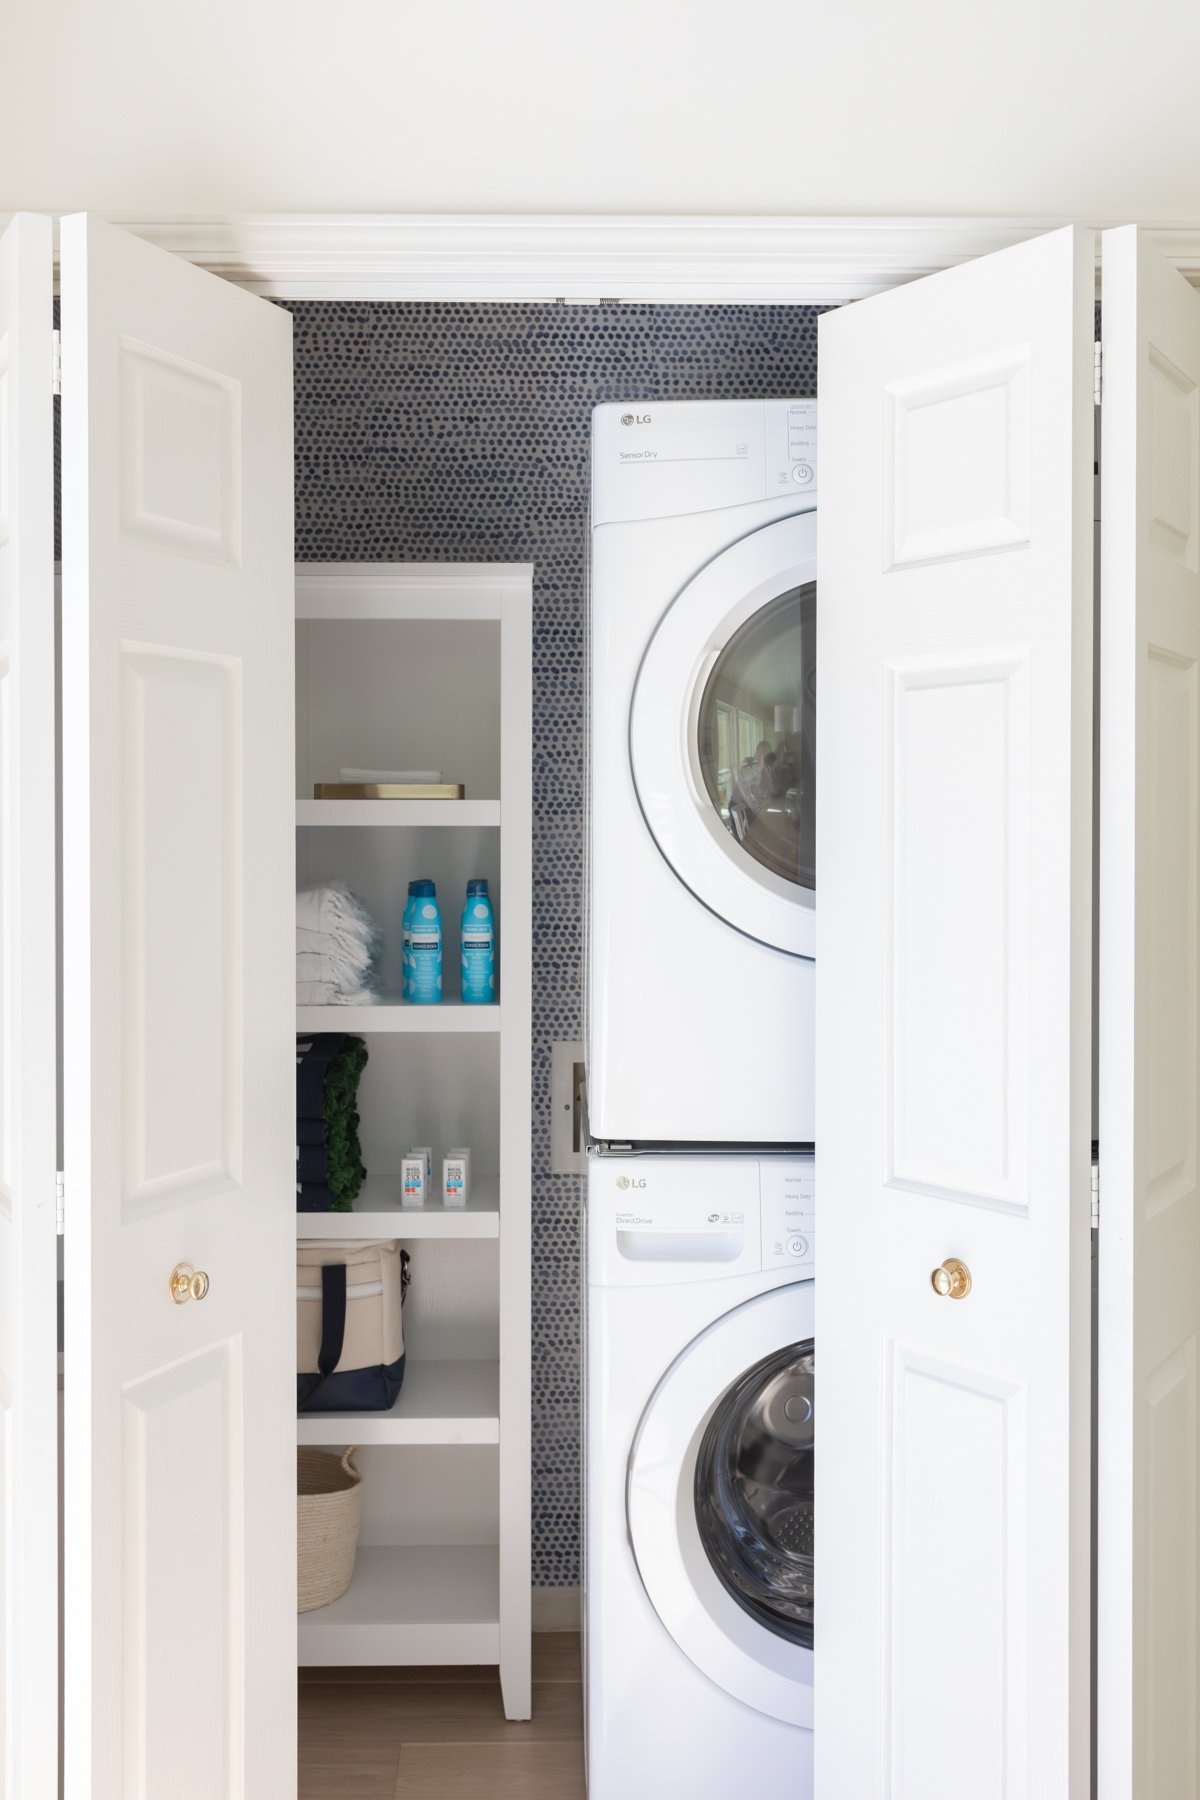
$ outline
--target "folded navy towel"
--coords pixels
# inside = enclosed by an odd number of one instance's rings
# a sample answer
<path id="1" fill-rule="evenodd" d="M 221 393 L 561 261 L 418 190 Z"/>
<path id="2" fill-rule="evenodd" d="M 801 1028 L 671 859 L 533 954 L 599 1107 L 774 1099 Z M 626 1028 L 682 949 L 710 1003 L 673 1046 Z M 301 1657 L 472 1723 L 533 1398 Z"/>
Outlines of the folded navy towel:
<path id="1" fill-rule="evenodd" d="M 326 1079 L 330 1065 L 345 1046 L 346 1033 L 318 1033 L 306 1038 L 297 1037 L 297 1117 L 323 1120 L 326 1108 Z"/>
<path id="2" fill-rule="evenodd" d="M 325 1212 L 334 1209 L 335 1197 L 331 1189 L 320 1183 L 298 1183 L 296 1194 L 296 1211 L 304 1213 L 313 1212 Z"/>
<path id="3" fill-rule="evenodd" d="M 310 1183 L 325 1183 L 329 1172 L 329 1153 L 325 1147 L 300 1144 L 298 1148 L 297 1161 L 297 1182 L 302 1185 Z"/>

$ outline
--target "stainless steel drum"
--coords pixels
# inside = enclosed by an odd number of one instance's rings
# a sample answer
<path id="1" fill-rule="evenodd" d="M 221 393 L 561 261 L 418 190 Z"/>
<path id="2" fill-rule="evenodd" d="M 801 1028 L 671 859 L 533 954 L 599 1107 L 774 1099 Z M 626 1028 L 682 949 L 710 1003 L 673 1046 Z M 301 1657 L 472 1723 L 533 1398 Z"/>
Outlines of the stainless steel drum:
<path id="1" fill-rule="evenodd" d="M 773 1632 L 797 1644 L 812 1648 L 814 1584 L 813 1549 L 814 1341 L 809 1339 L 767 1356 L 739 1378 L 718 1401 L 704 1434 L 697 1459 L 694 1491 L 697 1522 L 702 1545 L 721 1583 L 740 1605 Z"/>

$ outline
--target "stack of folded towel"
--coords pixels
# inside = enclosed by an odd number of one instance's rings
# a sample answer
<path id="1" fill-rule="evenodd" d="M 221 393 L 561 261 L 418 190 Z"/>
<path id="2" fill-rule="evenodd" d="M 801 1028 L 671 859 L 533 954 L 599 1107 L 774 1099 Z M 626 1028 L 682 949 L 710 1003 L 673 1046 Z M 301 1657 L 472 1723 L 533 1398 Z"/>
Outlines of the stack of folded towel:
<path id="1" fill-rule="evenodd" d="M 363 1038 L 341 1033 L 323 1033 L 297 1037 L 297 1212 L 351 1211 L 365 1176 L 358 1131 L 357 1091 L 368 1054 Z"/>
<path id="2" fill-rule="evenodd" d="M 363 904 L 342 882 L 333 882 L 297 894 L 297 1005 L 346 1005 L 375 1003 L 374 970 L 380 945 L 380 932 Z"/>

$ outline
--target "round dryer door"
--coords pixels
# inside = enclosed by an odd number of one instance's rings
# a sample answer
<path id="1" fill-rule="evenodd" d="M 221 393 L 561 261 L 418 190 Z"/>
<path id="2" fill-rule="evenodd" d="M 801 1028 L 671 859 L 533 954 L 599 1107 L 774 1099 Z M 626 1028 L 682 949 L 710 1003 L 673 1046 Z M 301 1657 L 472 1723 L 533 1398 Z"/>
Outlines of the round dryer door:
<path id="1" fill-rule="evenodd" d="M 811 958 L 815 953 L 816 516 L 813 511 L 765 525 L 720 553 L 685 586 L 663 616 L 647 648 L 633 694 L 630 728 L 631 769 L 643 815 L 665 859 L 697 899 L 736 930 L 783 952 Z"/>
<path id="2" fill-rule="evenodd" d="M 641 1579 L 655 1610 L 679 1647 L 706 1676 L 747 1705 L 784 1722 L 811 1728 L 813 1663 L 813 1284 L 807 1281 L 774 1289 L 733 1310 L 693 1341 L 662 1378 L 643 1415 L 630 1459 L 626 1497 L 630 1538 Z"/>

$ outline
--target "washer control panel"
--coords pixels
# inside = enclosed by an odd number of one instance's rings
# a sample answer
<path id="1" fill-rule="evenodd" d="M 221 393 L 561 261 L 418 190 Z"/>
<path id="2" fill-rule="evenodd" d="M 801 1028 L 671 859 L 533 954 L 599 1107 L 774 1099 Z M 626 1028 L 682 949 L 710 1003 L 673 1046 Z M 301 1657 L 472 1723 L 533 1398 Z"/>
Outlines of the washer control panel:
<path id="1" fill-rule="evenodd" d="M 811 1157 L 760 1162 L 761 1237 L 762 1266 L 764 1270 L 804 1267 L 815 1263 L 815 1170 Z"/>
<path id="2" fill-rule="evenodd" d="M 817 403 L 815 399 L 768 401 L 766 405 L 766 496 L 787 491 L 811 493 L 817 486 Z"/>

